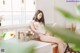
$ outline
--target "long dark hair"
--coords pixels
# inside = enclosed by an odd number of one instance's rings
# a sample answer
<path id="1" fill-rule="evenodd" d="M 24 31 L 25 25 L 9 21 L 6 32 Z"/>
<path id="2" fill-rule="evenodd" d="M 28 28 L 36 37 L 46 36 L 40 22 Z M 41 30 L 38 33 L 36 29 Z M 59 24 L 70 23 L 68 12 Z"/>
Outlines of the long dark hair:
<path id="1" fill-rule="evenodd" d="M 42 11 L 41 10 L 37 10 L 37 11 L 34 16 L 33 19 L 33 20 L 37 22 L 41 22 L 45 25 L 44 15 Z M 42 13 L 42 16 L 40 20 L 37 19 L 37 15 L 40 13 Z"/>

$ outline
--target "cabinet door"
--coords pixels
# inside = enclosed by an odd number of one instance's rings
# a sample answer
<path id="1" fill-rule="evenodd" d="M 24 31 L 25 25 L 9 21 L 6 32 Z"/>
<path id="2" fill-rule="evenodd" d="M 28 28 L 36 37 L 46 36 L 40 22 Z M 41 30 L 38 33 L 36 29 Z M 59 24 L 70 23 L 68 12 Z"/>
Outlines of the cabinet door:
<path id="1" fill-rule="evenodd" d="M 22 18 L 21 16 L 21 12 L 13 12 L 13 25 L 17 25 L 20 24 L 21 20 L 20 22 L 20 18 Z"/>
<path id="2" fill-rule="evenodd" d="M 11 0 L 0 0 L 0 11 L 11 11 Z M 4 1 L 4 2 L 3 3 L 3 1 Z"/>
<path id="3" fill-rule="evenodd" d="M 0 11 L 2 11 L 3 5 L 3 1 L 1 0 L 0 1 Z"/>
<path id="4" fill-rule="evenodd" d="M 13 11 L 17 11 L 17 12 L 21 11 L 21 1 L 23 0 L 12 0 L 12 5 Z"/>
<path id="5" fill-rule="evenodd" d="M 26 11 L 35 11 L 35 0 L 26 0 Z"/>

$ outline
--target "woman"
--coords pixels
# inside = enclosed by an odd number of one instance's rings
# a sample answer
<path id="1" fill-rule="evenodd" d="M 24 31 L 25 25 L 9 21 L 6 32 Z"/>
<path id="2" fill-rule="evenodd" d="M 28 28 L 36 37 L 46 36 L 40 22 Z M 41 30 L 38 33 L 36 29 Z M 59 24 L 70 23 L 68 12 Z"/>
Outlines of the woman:
<path id="1" fill-rule="evenodd" d="M 56 37 L 51 36 L 51 34 L 45 30 L 44 25 L 45 25 L 44 16 L 43 12 L 40 10 L 38 10 L 35 15 L 32 22 L 31 22 L 29 30 L 30 29 L 32 33 L 33 31 L 33 33 L 38 35 L 41 41 L 47 42 L 56 43 L 58 44 L 58 47 L 59 53 L 64 53 L 66 46 L 67 45 L 63 42 L 64 41 Z"/>

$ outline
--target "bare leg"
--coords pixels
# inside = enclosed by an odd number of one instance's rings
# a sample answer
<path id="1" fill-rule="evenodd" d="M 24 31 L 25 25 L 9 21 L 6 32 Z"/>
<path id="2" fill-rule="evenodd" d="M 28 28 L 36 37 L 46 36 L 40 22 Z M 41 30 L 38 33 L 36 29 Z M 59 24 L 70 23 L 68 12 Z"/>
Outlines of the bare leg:
<path id="1" fill-rule="evenodd" d="M 38 35 L 40 36 L 40 40 L 43 41 L 47 42 L 56 43 L 58 44 L 58 47 L 59 53 L 64 53 L 66 46 L 66 44 L 60 39 L 56 37 L 49 36 L 43 35 Z"/>

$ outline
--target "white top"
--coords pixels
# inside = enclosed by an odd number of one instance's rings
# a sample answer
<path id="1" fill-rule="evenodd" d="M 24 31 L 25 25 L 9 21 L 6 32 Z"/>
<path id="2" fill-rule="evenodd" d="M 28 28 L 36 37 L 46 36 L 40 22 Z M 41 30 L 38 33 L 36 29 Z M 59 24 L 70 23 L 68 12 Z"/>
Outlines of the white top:
<path id="1" fill-rule="evenodd" d="M 43 24 L 38 22 L 33 22 L 34 25 L 37 31 L 41 33 L 45 34 L 46 31 Z"/>

